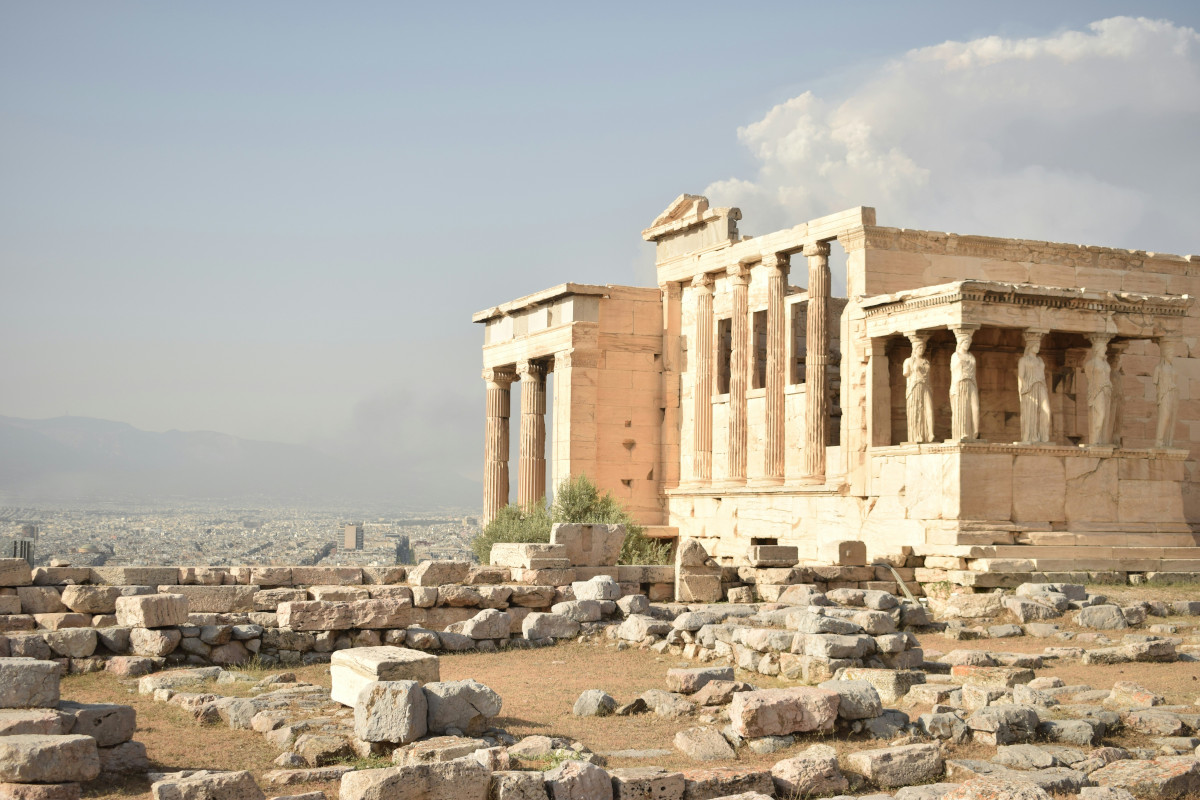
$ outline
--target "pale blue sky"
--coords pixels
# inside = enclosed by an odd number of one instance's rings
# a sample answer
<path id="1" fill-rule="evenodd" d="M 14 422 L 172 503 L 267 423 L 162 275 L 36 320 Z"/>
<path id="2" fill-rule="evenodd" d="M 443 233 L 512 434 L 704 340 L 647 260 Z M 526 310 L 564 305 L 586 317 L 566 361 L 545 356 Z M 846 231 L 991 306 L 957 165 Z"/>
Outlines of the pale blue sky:
<path id="1" fill-rule="evenodd" d="M 1200 27 L 1196 3 L 577 3 L 3 2 L 0 12 L 0 415 L 47 417 L 67 413 L 127 421 L 143 429 L 211 429 L 253 438 L 316 444 L 341 453 L 425 459 L 474 477 L 480 472 L 483 407 L 475 310 L 563 281 L 650 284 L 650 252 L 638 233 L 677 194 L 710 186 L 784 221 L 796 206 L 774 201 L 788 181 L 813 181 L 812 162 L 756 148 L 776 139 L 770 124 L 738 137 L 777 105 L 810 91 L 833 106 L 847 97 L 887 95 L 888 64 L 948 40 L 1051 38 L 1118 14 L 1169 20 L 1179 29 Z M 1084 160 L 1062 180 L 1130 172 L 1112 192 L 1064 188 L 1063 237 L 1094 235 L 1100 244 L 1197 251 L 1193 208 L 1167 201 L 1195 186 L 1196 97 L 1182 97 L 1181 110 L 1111 108 L 1096 99 L 1094 129 L 1108 145 L 1157 151 L 1152 160 L 1123 164 L 1079 134 L 1077 112 L 1056 145 Z M 949 227 L 968 206 L 986 220 L 988 197 L 959 196 L 942 168 L 912 156 L 932 176 L 925 200 L 888 189 L 874 197 L 870 175 L 808 203 L 878 204 L 881 223 Z M 1039 179 L 1045 168 L 1003 148 L 1044 149 L 1044 138 L 1014 135 L 992 149 L 1003 154 L 985 186 Z M 1044 235 L 1017 216 L 977 233 Z M 1185 41 L 1179 63 L 1155 67 L 1173 73 L 1195 71 L 1196 48 Z M 1005 85 L 1002 107 L 1010 110 L 1037 88 Z M 1097 213 L 1069 200 L 1081 193 L 1106 199 Z M 1113 66 L 1123 76 L 1159 46 Z M 1125 230 L 1103 214 L 1147 220 Z M 1195 84 L 1185 81 L 1163 91 L 1189 96 Z M 932 112 L 917 127 L 938 128 L 941 114 Z M 888 115 L 876 116 L 876 133 L 886 133 Z M 749 212 L 743 230 L 763 232 Z"/>

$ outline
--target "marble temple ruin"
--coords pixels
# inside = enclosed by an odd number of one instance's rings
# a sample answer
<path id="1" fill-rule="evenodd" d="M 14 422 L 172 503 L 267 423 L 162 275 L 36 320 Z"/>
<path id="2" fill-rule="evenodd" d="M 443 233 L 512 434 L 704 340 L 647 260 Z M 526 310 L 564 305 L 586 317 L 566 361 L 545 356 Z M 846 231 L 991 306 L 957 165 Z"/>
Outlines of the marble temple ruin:
<path id="1" fill-rule="evenodd" d="M 902 553 L 924 558 L 926 578 L 971 583 L 970 575 L 1087 571 L 1200 574 L 1200 494 L 1197 489 L 1199 359 L 1194 354 L 1200 325 L 1193 300 L 1200 287 L 1200 257 L 882 227 L 872 207 L 854 208 L 758 237 L 740 235 L 738 208 L 712 208 L 705 197 L 682 194 L 641 235 L 656 246 L 657 287 L 564 284 L 482 311 L 486 420 L 484 520 L 510 502 L 529 503 L 568 475 L 586 474 L 615 495 L 654 533 L 696 540 L 722 565 L 748 565 L 763 546 L 793 546 L 798 562 L 835 561 L 844 541 L 864 543 L 868 562 Z M 520 385 L 518 496 L 509 497 L 510 393 Z M 833 247 L 845 252 L 845 285 L 833 285 L 829 261 Z"/>

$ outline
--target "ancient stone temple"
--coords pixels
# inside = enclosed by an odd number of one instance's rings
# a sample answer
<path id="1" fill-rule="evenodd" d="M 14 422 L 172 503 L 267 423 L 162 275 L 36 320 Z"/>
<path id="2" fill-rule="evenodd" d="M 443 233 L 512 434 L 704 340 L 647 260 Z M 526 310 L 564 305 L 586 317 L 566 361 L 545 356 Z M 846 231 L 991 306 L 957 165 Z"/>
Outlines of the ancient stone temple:
<path id="1" fill-rule="evenodd" d="M 1097 570 L 1128 572 L 1200 572 L 1200 500 L 1196 472 L 1200 438 L 1200 361 L 1194 353 L 1200 326 L 1193 300 L 1200 286 L 1200 257 L 881 227 L 872 208 L 858 207 L 755 238 L 739 234 L 737 208 L 711 208 L 706 198 L 683 194 L 642 233 L 657 248 L 657 288 L 565 284 L 475 314 L 485 327 L 486 439 L 484 517 L 490 518 L 507 502 L 539 499 L 550 481 L 583 472 L 619 496 L 645 524 L 673 528 L 725 564 L 744 564 L 755 546 L 791 545 L 801 560 L 820 560 L 846 540 L 864 542 L 870 558 L 908 552 L 951 570 L 1022 573 Z M 520 381 L 518 497 L 509 497 L 510 389 Z M 830 260 L 836 250 L 845 257 L 845 284 L 832 282 Z M 552 431 L 546 431 L 547 377 L 551 375 Z"/>

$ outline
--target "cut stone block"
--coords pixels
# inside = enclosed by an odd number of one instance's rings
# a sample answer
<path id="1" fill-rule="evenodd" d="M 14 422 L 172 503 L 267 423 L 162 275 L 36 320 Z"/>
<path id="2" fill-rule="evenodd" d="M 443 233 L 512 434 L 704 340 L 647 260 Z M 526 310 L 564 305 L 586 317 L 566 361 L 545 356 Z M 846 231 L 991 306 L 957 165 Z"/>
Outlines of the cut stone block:
<path id="1" fill-rule="evenodd" d="M 6 736 L 27 734 L 48 735 L 63 735 L 69 733 L 73 720 L 70 716 L 49 708 L 30 708 L 28 709 L 0 709 L 0 736 Z"/>
<path id="2" fill-rule="evenodd" d="M 187 624 L 189 611 L 188 598 L 180 594 L 156 594 L 119 597 L 115 601 L 116 616 L 120 626 L 144 628 L 153 628 L 177 626 Z"/>
<path id="3" fill-rule="evenodd" d="M 780 567 L 792 567 L 799 561 L 799 549 L 794 546 L 772 545 L 759 545 L 749 547 L 748 561 L 752 566 L 761 568 Z"/>
<path id="4" fill-rule="evenodd" d="M 480 682 L 469 680 L 427 683 L 424 687 L 428 708 L 428 730 L 434 734 L 445 734 L 453 730 L 465 733 L 469 736 L 479 735 L 488 727 L 490 720 L 499 714 L 503 702 L 498 694 Z"/>
<path id="5" fill-rule="evenodd" d="M 770 689 L 735 693 L 729 709 L 730 719 L 735 731 L 744 738 L 756 738 L 775 735 L 781 736 L 801 732 L 833 730 L 840 699 L 836 692 L 819 688 L 795 687 L 784 689 Z"/>
<path id="6" fill-rule="evenodd" d="M 619 524 L 557 523 L 552 526 L 550 544 L 564 546 L 571 566 L 580 567 L 593 567 L 616 566 L 626 534 L 625 526 Z"/>
<path id="7" fill-rule="evenodd" d="M 407 744 L 424 736 L 427 730 L 428 707 L 425 695 L 418 682 L 410 680 L 371 682 L 366 684 L 360 692 L 355 705 L 354 721 L 355 735 L 363 741 Z"/>
<path id="8" fill-rule="evenodd" d="M 29 658 L 0 658 L 0 708 L 54 708 L 59 701 L 59 685 L 61 668 L 57 663 Z"/>
<path id="9" fill-rule="evenodd" d="M 75 735 L 50 736 L 44 735 L 18 735 L 0 738 L 0 781 L 23 783 L 58 783 L 94 780 L 101 769 L 95 740 L 89 736 Z"/>
<path id="10" fill-rule="evenodd" d="M 75 782 L 69 783 L 37 784 L 0 783 L 0 800 L 79 800 L 81 793 L 80 783 Z"/>
<path id="11" fill-rule="evenodd" d="M 151 789 L 154 800 L 265 800 L 265 796 L 250 773 L 245 771 L 233 772 L 214 772 L 200 771 L 182 778 L 169 778 L 152 784 Z"/>
<path id="12" fill-rule="evenodd" d="M 342 776 L 339 795 L 342 800 L 487 800 L 491 781 L 491 769 L 472 757 L 466 757 L 443 762 L 422 763 L 383 769 L 356 770 Z M 156 800 L 174 800 L 174 798 L 156 798 Z"/>
<path id="13" fill-rule="evenodd" d="M 437 586 L 449 584 L 460 584 L 466 581 L 473 565 L 470 561 L 456 561 L 441 560 L 437 561 L 424 561 L 408 573 L 408 581 L 411 586 Z"/>
<path id="14" fill-rule="evenodd" d="M 156 593 L 152 586 L 111 586 L 69 585 L 62 588 L 61 600 L 63 604 L 73 612 L 95 614 L 115 614 L 117 598 L 124 596 L 133 596 Z"/>
<path id="15" fill-rule="evenodd" d="M 864 566 L 868 563 L 865 543 L 861 541 L 847 540 L 821 543 L 818 548 L 818 561 L 828 565 L 841 566 Z"/>
<path id="16" fill-rule="evenodd" d="M 563 569 L 571 566 L 566 547 L 560 544 L 524 543 L 497 543 L 492 546 L 490 557 L 490 565 L 513 568 L 534 569 Z"/>
<path id="17" fill-rule="evenodd" d="M 112 747 L 132 739 L 136 729 L 136 710 L 131 706 L 115 704 L 88 704 L 65 701 L 59 704 L 59 711 L 71 715 L 72 721 L 69 733 L 90 736 L 96 739 L 98 747 Z"/>
<path id="18" fill-rule="evenodd" d="M 330 671 L 332 682 L 331 696 L 333 700 L 350 707 L 354 706 L 362 689 L 369 683 L 379 681 L 391 681 L 414 680 L 421 684 L 438 681 L 440 676 L 438 657 L 417 650 L 388 646 L 353 648 L 334 652 L 331 658 Z"/>
<path id="19" fill-rule="evenodd" d="M 23 559 L 13 558 L 0 558 L 0 587 L 10 587 L 27 586 L 33 584 L 32 571 L 28 562 Z"/>

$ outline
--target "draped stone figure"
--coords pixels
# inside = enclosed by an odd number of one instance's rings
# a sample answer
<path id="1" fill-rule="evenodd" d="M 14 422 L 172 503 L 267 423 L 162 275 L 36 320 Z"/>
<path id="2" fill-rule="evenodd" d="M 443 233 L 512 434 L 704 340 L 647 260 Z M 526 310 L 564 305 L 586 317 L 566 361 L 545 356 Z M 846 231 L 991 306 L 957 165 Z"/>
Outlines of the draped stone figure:
<path id="1" fill-rule="evenodd" d="M 952 417 L 952 437 L 954 441 L 973 440 L 979 437 L 979 395 L 976 359 L 969 351 L 973 335 L 973 330 L 965 328 L 954 330 L 957 345 L 950 362 L 951 377 L 950 394 Z"/>
<path id="2" fill-rule="evenodd" d="M 906 404 L 908 435 L 908 441 L 916 443 L 933 442 L 934 436 L 932 393 L 929 378 L 931 366 L 925 356 L 928 334 L 912 334 L 908 336 L 912 345 L 912 353 L 902 364 L 903 375 L 906 379 Z"/>
<path id="3" fill-rule="evenodd" d="M 1112 409 L 1112 393 L 1111 370 L 1107 356 L 1107 349 L 1111 336 L 1107 334 L 1097 334 L 1089 336 L 1092 346 L 1084 368 L 1088 386 L 1089 424 L 1089 445 L 1104 445 L 1109 444 L 1110 417 Z"/>
<path id="4" fill-rule="evenodd" d="M 1172 447 L 1176 424 L 1179 395 L 1179 388 L 1174 368 L 1175 342 L 1163 338 L 1160 342 L 1160 360 L 1153 373 L 1153 381 L 1156 387 L 1158 410 L 1155 447 L 1167 448 Z"/>
<path id="5" fill-rule="evenodd" d="M 1046 383 L 1044 361 L 1039 354 L 1043 333 L 1026 331 L 1024 335 L 1025 343 L 1024 353 L 1018 363 L 1018 384 L 1020 403 L 1021 443 L 1041 444 L 1050 442 L 1050 424 L 1051 416 L 1048 390 Z"/>
<path id="6" fill-rule="evenodd" d="M 1121 357 L 1128 346 L 1128 342 L 1121 341 L 1110 344 L 1109 349 L 1109 361 L 1111 382 L 1113 389 L 1107 426 L 1108 442 L 1117 447 L 1122 445 L 1122 428 L 1124 397 L 1124 375 Z"/>

